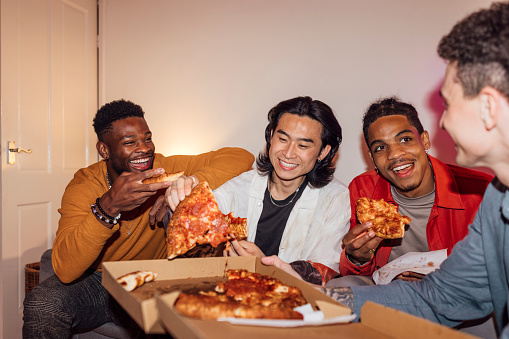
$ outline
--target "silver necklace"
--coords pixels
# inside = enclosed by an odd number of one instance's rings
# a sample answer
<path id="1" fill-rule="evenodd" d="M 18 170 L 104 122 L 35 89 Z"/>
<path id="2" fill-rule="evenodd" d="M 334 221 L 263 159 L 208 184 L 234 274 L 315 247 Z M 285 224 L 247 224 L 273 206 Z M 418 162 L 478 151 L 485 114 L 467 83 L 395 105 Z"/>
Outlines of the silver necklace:
<path id="1" fill-rule="evenodd" d="M 132 233 L 131 232 L 132 227 L 134 226 L 134 222 L 137 217 L 136 216 L 132 219 L 128 220 L 123 220 L 122 219 L 123 223 L 121 223 L 127 230 L 127 238 L 129 238 Z M 111 189 L 111 185 L 108 172 L 107 172 L 106 176 L 109 189 Z M 130 227 L 127 227 L 127 225 L 126 221 L 130 221 L 132 220 Z M 139 211 L 139 206 L 138 208 L 138 213 Z"/>
<path id="2" fill-rule="evenodd" d="M 127 227 L 127 223 L 125 221 L 122 223 L 127 230 L 127 238 L 129 238 L 131 234 L 131 229 L 134 225 L 134 223 L 135 219 L 133 219 L 130 226 L 131 227 Z"/>
<path id="3" fill-rule="evenodd" d="M 274 201 L 272 196 L 271 193 L 271 184 L 272 186 L 270 179 L 269 180 L 269 195 L 271 203 L 275 206 L 280 208 L 285 207 L 292 203 L 297 195 L 299 191 L 302 184 L 301 184 L 293 194 L 293 196 L 291 200 L 287 203 L 283 205 L 279 205 Z"/>

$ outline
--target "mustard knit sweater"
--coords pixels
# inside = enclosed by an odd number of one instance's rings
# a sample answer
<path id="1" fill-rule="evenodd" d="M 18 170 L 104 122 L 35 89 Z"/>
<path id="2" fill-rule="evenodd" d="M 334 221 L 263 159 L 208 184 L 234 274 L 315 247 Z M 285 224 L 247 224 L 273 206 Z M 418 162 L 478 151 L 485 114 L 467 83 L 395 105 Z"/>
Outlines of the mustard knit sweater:
<path id="1" fill-rule="evenodd" d="M 88 268 L 100 270 L 103 261 L 161 259 L 166 257 L 166 243 L 165 230 L 159 225 L 149 226 L 149 212 L 157 196 L 154 196 L 141 206 L 137 217 L 131 221 L 122 220 L 110 230 L 97 220 L 91 210 L 91 205 L 109 189 L 106 177 L 107 170 L 105 161 L 101 161 L 77 172 L 66 188 L 59 211 L 61 215 L 52 253 L 52 263 L 56 274 L 62 282 L 69 283 L 80 277 Z M 233 177 L 251 169 L 254 159 L 253 155 L 241 148 L 224 148 L 195 156 L 175 156 L 165 157 L 159 153 L 155 155 L 153 168 L 163 168 L 169 173 L 184 171 L 186 176 L 194 175 L 201 181 L 206 180 L 213 190 Z M 126 233 L 130 230 L 130 236 Z"/>

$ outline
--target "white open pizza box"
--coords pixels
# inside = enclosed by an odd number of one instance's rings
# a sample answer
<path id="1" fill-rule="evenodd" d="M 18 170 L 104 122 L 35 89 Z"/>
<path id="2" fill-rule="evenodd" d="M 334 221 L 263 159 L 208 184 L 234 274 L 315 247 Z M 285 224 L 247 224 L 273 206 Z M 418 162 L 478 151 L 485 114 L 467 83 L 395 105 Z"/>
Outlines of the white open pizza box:
<path id="1" fill-rule="evenodd" d="M 167 333 L 161 322 L 161 317 L 178 317 L 175 321 L 175 328 L 180 328 L 184 320 L 215 323 L 218 321 L 208 321 L 192 319 L 177 315 L 175 311 L 158 313 L 158 306 L 164 307 L 168 302 L 169 298 L 175 298 L 185 285 L 210 284 L 210 279 L 219 279 L 225 275 L 226 270 L 233 269 L 243 269 L 274 277 L 289 285 L 299 287 L 309 304 L 316 310 L 320 309 L 327 319 L 351 315 L 350 309 L 332 299 L 307 283 L 292 276 L 273 266 L 264 266 L 257 257 L 211 257 L 207 258 L 188 258 L 169 260 L 148 260 L 108 262 L 103 263 L 103 285 L 108 291 L 146 333 L 154 334 Z M 121 285 L 115 279 L 130 272 L 147 270 L 158 274 L 157 279 L 138 288 L 131 292 L 125 291 Z M 219 326 L 230 326 L 234 328 L 245 326 L 220 322 Z M 159 298 L 157 306 L 155 302 Z M 169 307 L 173 308 L 173 302 Z"/>

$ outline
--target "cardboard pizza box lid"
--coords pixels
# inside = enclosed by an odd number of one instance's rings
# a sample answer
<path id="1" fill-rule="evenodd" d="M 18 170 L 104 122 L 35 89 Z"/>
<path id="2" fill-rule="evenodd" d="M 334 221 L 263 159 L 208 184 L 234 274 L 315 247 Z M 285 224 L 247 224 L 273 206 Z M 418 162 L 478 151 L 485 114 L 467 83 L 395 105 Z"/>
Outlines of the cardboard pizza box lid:
<path id="1" fill-rule="evenodd" d="M 407 339 L 410 335 L 414 339 L 426 339 L 430 338 L 439 339 L 447 339 L 476 338 L 475 336 L 453 329 L 407 313 L 368 301 L 361 307 L 361 323 L 366 327 L 383 333 L 390 334 L 391 337 L 397 339 Z"/>
<path id="2" fill-rule="evenodd" d="M 371 302 L 366 302 L 361 311 L 362 322 L 315 327 L 311 326 L 298 328 L 276 328 L 233 325 L 212 320 L 198 320 L 181 316 L 173 310 L 173 305 L 178 293 L 161 295 L 156 298 L 163 325 L 174 338 L 199 339 L 215 339 L 238 338 L 246 339 L 269 338 L 279 338 L 290 337 L 294 339 L 303 338 L 336 338 L 340 337 L 352 339 L 370 339 L 374 338 L 381 339 L 387 338 L 398 339 L 405 339 L 410 337 L 418 339 L 438 338 L 449 339 L 466 339 L 475 337 L 412 315 Z"/>

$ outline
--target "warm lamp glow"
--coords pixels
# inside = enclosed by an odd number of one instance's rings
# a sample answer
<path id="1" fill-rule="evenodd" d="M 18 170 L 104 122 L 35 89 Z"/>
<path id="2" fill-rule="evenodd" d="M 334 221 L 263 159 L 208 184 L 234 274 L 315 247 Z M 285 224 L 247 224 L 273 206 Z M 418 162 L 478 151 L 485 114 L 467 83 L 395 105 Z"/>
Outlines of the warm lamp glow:
<path id="1" fill-rule="evenodd" d="M 165 156 L 178 155 L 194 155 L 207 152 L 218 149 L 223 146 L 217 146 L 216 142 L 211 142 L 210 138 L 208 139 L 204 136 L 201 137 L 197 136 L 193 136 L 193 138 L 189 138 L 184 141 L 177 141 L 167 140 L 162 144 L 157 146 L 157 152 L 164 154 Z"/>

